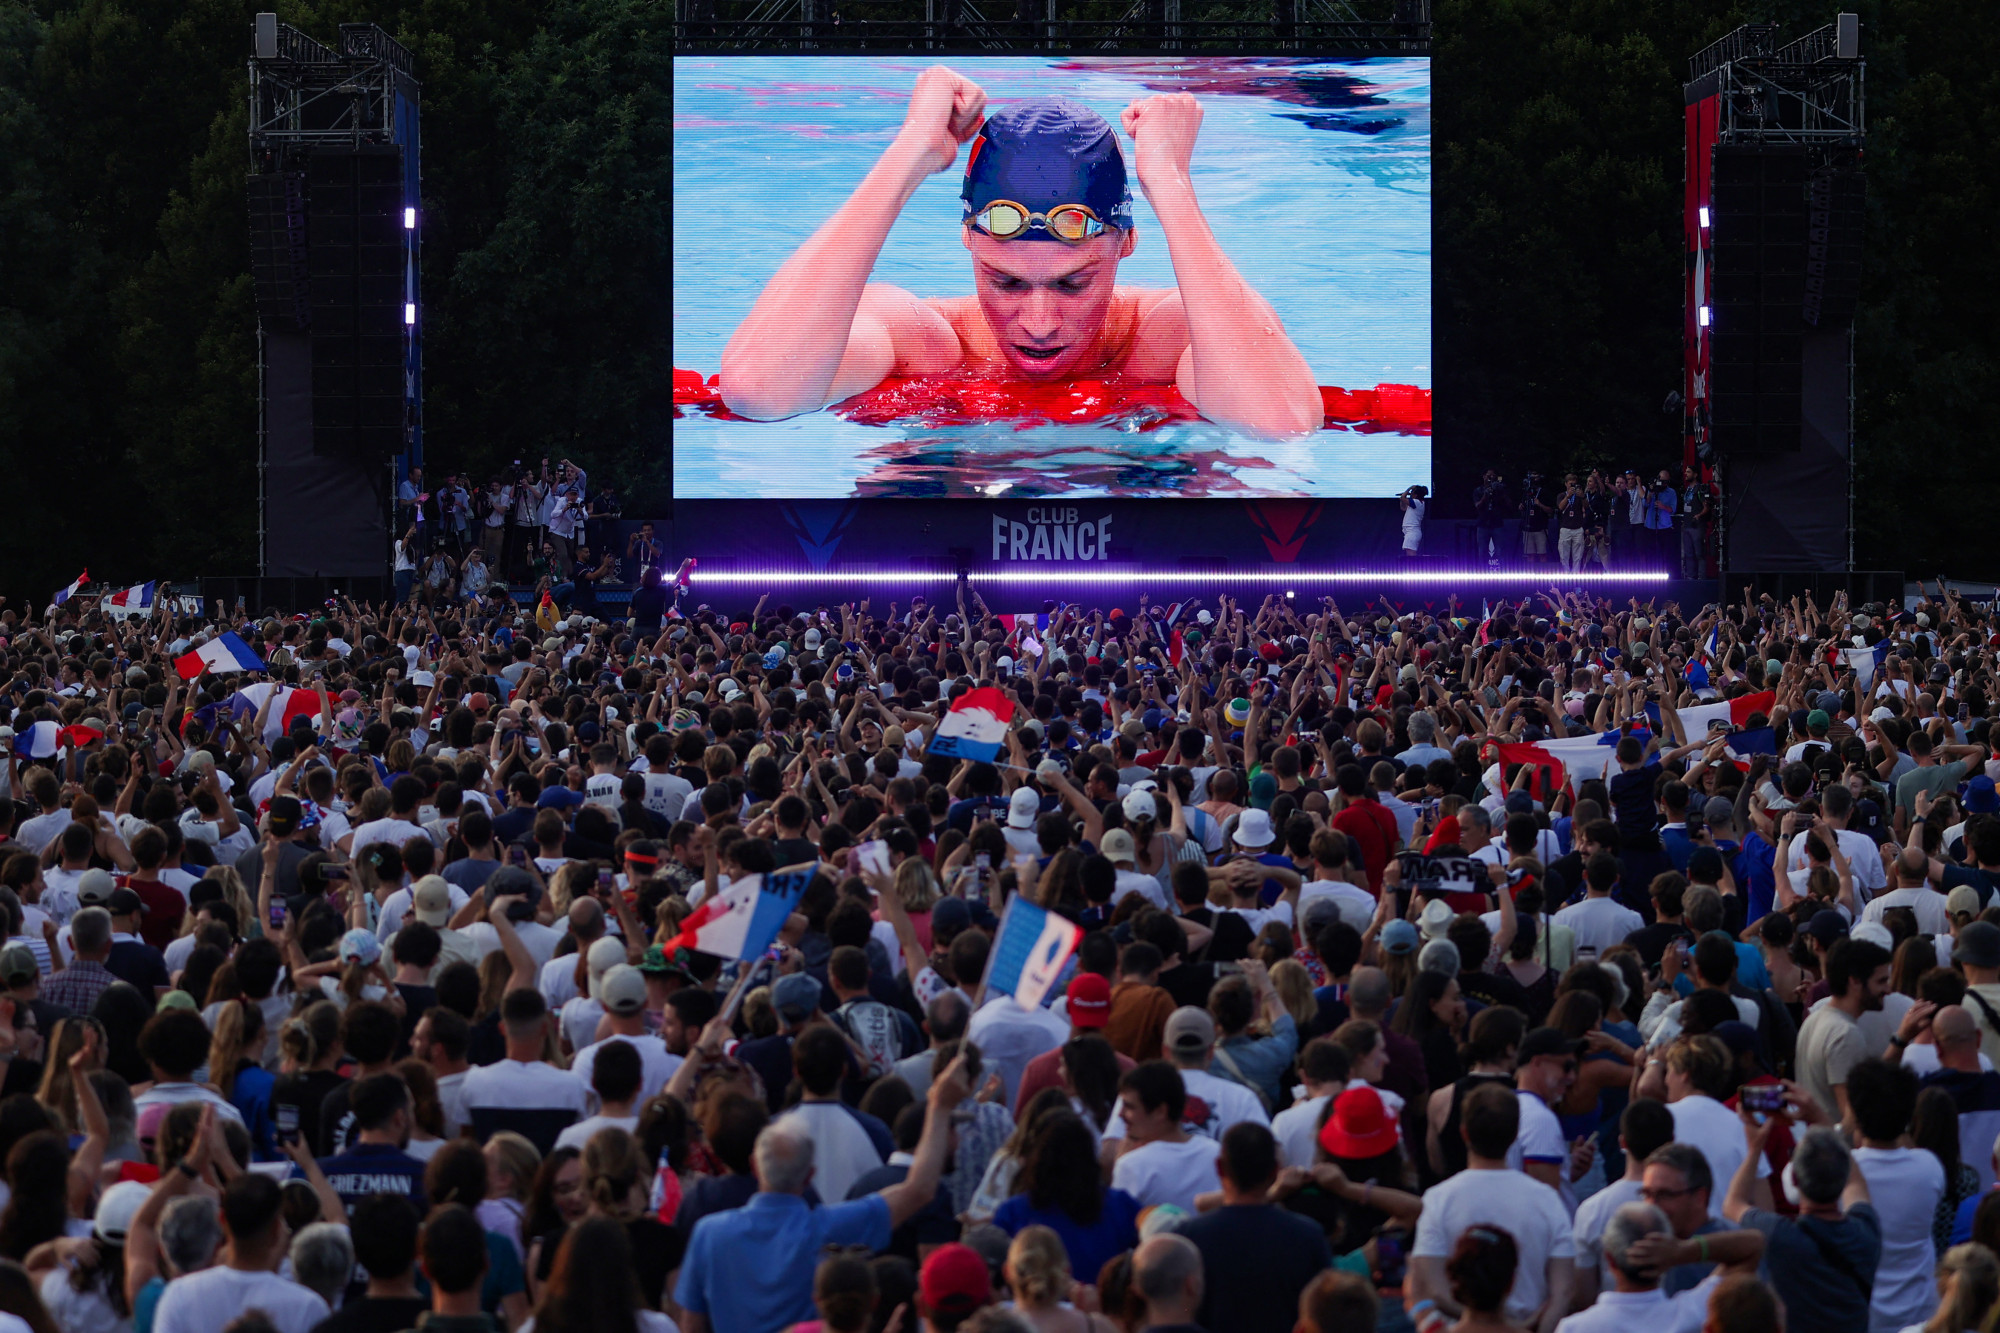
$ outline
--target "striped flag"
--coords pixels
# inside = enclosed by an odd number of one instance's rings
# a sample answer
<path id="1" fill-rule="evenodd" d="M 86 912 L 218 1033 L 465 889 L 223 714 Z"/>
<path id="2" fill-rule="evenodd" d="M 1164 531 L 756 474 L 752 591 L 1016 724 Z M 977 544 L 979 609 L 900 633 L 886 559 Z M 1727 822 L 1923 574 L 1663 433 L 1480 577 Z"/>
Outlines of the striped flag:
<path id="1" fill-rule="evenodd" d="M 213 640 L 176 659 L 174 663 L 177 672 L 184 680 L 193 680 L 210 671 L 227 674 L 242 671 L 261 671 L 267 669 L 264 660 L 233 632 L 225 631 Z"/>
<path id="2" fill-rule="evenodd" d="M 1009 901 L 990 953 L 985 981 L 986 990 L 1008 993 L 1023 1009 L 1036 1010 L 1059 977 L 1082 935 L 1082 928 L 1018 896 Z"/>
<path id="3" fill-rule="evenodd" d="M 54 721 L 40 720 L 22 726 L 14 735 L 12 748 L 15 754 L 25 759 L 45 759 L 54 757 L 59 747 L 60 725 Z"/>
<path id="4" fill-rule="evenodd" d="M 58 606 L 65 603 L 88 583 L 89 577 L 86 569 L 69 585 L 65 588 L 56 592 L 52 598 L 52 604 Z"/>
<path id="5" fill-rule="evenodd" d="M 104 606 L 123 608 L 130 610 L 148 610 L 154 606 L 157 586 L 155 582 L 147 582 L 119 590 L 104 599 Z"/>
<path id="6" fill-rule="evenodd" d="M 1002 747 L 1014 709 L 1014 698 L 998 688 L 984 687 L 968 691 L 956 701 L 936 730 L 928 751 L 934 755 L 990 761 L 996 757 Z"/>
<path id="7" fill-rule="evenodd" d="M 1768 717 L 1775 704 L 1775 691 L 1763 692 L 1680 709 L 1679 714 L 1688 737 L 1692 741 L 1704 734 L 1712 721 L 1727 722 L 1732 730 L 1744 728 L 1758 713 Z"/>
<path id="8" fill-rule="evenodd" d="M 810 869 L 782 873 L 745 876 L 706 898 L 684 922 L 680 934 L 663 946 L 665 954 L 671 958 L 677 948 L 687 948 L 729 959 L 746 960 L 758 957 L 770 947 L 816 873 Z"/>

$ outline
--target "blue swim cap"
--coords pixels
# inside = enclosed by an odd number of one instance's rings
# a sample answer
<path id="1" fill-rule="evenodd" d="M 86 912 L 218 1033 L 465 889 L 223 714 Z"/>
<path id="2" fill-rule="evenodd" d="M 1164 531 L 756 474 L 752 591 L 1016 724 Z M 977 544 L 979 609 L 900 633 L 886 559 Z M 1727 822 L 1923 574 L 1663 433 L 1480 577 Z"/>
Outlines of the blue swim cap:
<path id="1" fill-rule="evenodd" d="M 967 220 L 996 200 L 1010 200 L 1038 213 L 1063 204 L 1086 204 L 1108 227 L 1131 228 L 1131 197 L 1125 163 L 1112 124 L 1092 109 L 1065 98 L 1037 97 L 1001 109 L 988 117 L 971 146 L 961 195 Z M 1056 240 L 1039 225 L 1024 233 L 1020 239 Z"/>

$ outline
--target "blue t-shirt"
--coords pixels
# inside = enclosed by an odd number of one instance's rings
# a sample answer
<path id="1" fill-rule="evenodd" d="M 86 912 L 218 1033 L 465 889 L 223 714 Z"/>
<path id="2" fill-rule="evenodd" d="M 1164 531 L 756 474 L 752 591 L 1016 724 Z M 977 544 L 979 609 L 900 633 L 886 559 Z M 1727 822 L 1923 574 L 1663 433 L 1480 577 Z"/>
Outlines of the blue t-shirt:
<path id="1" fill-rule="evenodd" d="M 1774 860 L 1777 849 L 1757 831 L 1747 833 L 1732 866 L 1732 872 L 1740 889 L 1746 896 L 1746 925 L 1756 922 L 1773 909 L 1775 890 Z"/>
<path id="2" fill-rule="evenodd" d="M 425 1211 L 424 1180 L 425 1164 L 390 1144 L 358 1144 L 348 1152 L 321 1159 L 319 1165 L 328 1181 L 350 1212 L 359 1201 L 377 1192 L 397 1194 L 409 1198 L 421 1216 Z"/>
<path id="3" fill-rule="evenodd" d="M 1086 1227 L 1059 1210 L 1034 1208 L 1027 1194 L 1018 1194 L 1004 1201 L 994 1213 L 993 1222 L 1012 1237 L 1031 1225 L 1044 1225 L 1054 1230 L 1063 1241 L 1073 1274 L 1097 1274 L 1108 1260 L 1138 1244 L 1137 1221 L 1140 1205 L 1133 1196 L 1120 1189 L 1108 1189 L 1104 1191 L 1102 1209 L 1096 1222 Z"/>
<path id="4" fill-rule="evenodd" d="M 812 1294 L 815 1269 L 827 1245 L 859 1245 L 875 1251 L 887 1248 L 891 1238 L 891 1214 L 887 1200 L 879 1193 L 860 1200 L 809 1208 L 799 1196 L 758 1192 L 744 1207 L 703 1217 L 691 1233 L 673 1299 L 687 1311 L 705 1316 L 713 1329 L 781 1329 L 816 1317 Z M 755 1256 L 758 1281 L 744 1281 L 745 1256 Z"/>

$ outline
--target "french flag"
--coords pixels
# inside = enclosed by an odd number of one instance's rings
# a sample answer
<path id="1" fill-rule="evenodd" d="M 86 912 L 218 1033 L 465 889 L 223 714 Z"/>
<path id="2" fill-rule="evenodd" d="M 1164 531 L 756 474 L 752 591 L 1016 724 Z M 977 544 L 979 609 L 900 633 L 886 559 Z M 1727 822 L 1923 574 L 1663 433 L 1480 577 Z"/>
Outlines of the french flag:
<path id="1" fill-rule="evenodd" d="M 1058 979 L 1081 937 L 1082 928 L 1018 896 L 1009 901 L 991 949 L 985 981 L 986 990 L 1009 993 L 1023 1009 L 1036 1010 Z"/>
<path id="2" fill-rule="evenodd" d="M 263 671 L 267 664 L 233 632 L 224 631 L 215 639 L 176 659 L 175 666 L 177 672 L 184 680 L 193 680 L 210 671 L 225 673 L 244 671 Z"/>
<path id="3" fill-rule="evenodd" d="M 1711 721 L 1727 722 L 1732 730 L 1739 730 L 1746 726 L 1754 715 L 1761 714 L 1768 718 L 1775 705 L 1775 691 L 1764 692 L 1680 709 L 1679 714 L 1688 737 L 1691 741 L 1704 736 Z"/>
<path id="4" fill-rule="evenodd" d="M 970 690 L 956 701 L 937 729 L 929 748 L 932 755 L 990 761 L 1000 753 L 1016 704 L 1012 696 L 997 688 L 984 687 Z"/>
<path id="5" fill-rule="evenodd" d="M 13 739 L 13 750 L 16 755 L 29 760 L 54 758 L 59 748 L 62 728 L 55 721 L 41 720 L 25 725 L 17 731 Z"/>
<path id="6" fill-rule="evenodd" d="M 816 873 L 810 869 L 780 874 L 763 874 L 743 877 L 701 902 L 683 924 L 681 933 L 663 946 L 668 958 L 680 947 L 731 959 L 748 960 L 762 955 L 774 941 Z"/>
<path id="7" fill-rule="evenodd" d="M 71 749 L 81 749 L 104 740 L 103 724 L 87 719 L 82 722 L 61 728 L 57 736 L 58 743 L 63 747 Z"/>
<path id="8" fill-rule="evenodd" d="M 235 721 L 253 717 L 273 692 L 278 692 L 265 716 L 263 739 L 267 744 L 288 733 L 295 719 L 302 716 L 312 720 L 317 719 L 320 711 L 320 701 L 316 691 L 280 685 L 270 682 L 257 682 L 231 694 L 224 702 Z"/>
<path id="9" fill-rule="evenodd" d="M 1892 646 L 1890 640 L 1885 639 L 1873 647 L 1851 648 L 1840 650 L 1847 668 L 1855 672 L 1857 688 L 1864 693 L 1871 688 L 1876 675 Z"/>
<path id="10" fill-rule="evenodd" d="M 151 609 L 156 601 L 156 582 L 148 582 L 122 589 L 108 596 L 105 600 L 105 605 L 133 610 L 142 610 Z"/>
<path id="11" fill-rule="evenodd" d="M 90 580 L 86 569 L 68 586 L 54 594 L 52 600 L 52 605 L 62 605 L 81 590 Z"/>

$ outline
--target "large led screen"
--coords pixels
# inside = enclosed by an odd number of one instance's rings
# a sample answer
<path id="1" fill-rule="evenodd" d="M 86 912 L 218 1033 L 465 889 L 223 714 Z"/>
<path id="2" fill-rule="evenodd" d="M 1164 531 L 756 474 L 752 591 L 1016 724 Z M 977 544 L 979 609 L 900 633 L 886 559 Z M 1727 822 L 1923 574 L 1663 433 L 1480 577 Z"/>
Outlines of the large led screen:
<path id="1" fill-rule="evenodd" d="M 686 57 L 674 61 L 674 487 L 677 498 L 1391 496 L 1430 480 L 1431 250 L 1429 63 L 1426 59 L 955 57 L 940 65 L 903 57 Z"/>

